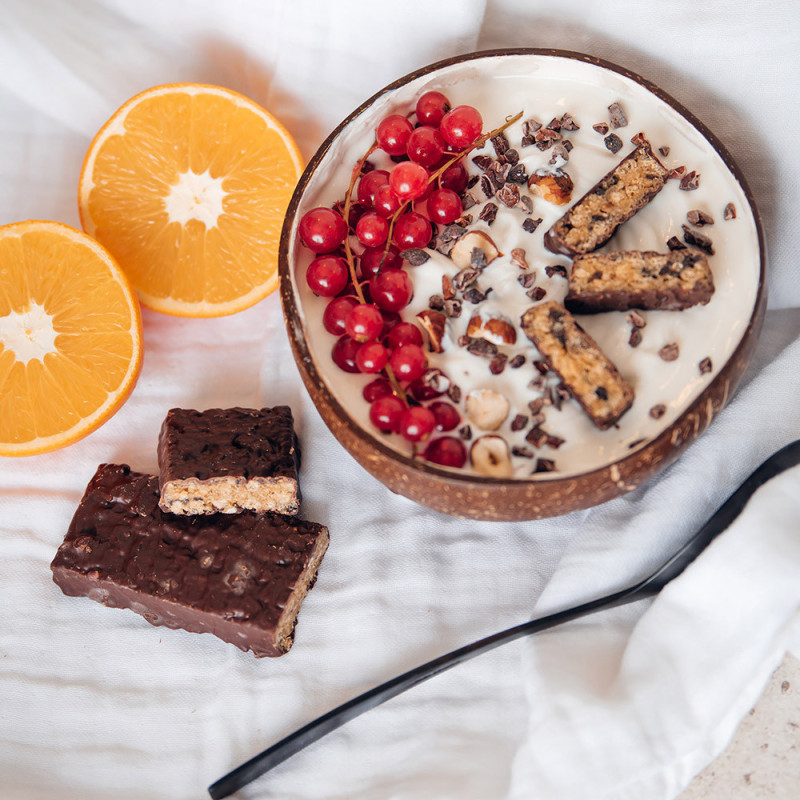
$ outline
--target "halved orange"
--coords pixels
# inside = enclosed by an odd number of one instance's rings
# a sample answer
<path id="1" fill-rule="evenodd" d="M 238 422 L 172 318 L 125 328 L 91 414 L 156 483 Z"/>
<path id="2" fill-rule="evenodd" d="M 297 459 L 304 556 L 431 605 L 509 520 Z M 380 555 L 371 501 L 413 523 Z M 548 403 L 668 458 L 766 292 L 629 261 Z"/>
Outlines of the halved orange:
<path id="1" fill-rule="evenodd" d="M 270 114 L 245 96 L 224 88 L 197 84 L 173 84 L 152 88 L 132 98 L 117 111 L 94 138 L 84 162 L 79 184 L 79 211 L 84 230 L 103 244 L 121 264 L 145 306 L 178 316 L 209 317 L 234 313 L 256 303 L 277 288 L 277 253 L 283 218 L 302 167 L 302 158 L 288 131 Z"/>
<path id="2" fill-rule="evenodd" d="M 85 436 L 109 418 L 129 396 L 139 374 L 142 353 L 141 316 L 138 301 L 123 272 L 102 246 L 80 231 L 58 222 L 29 221 L 0 226 L 0 456 L 21 456 L 53 450 Z"/>

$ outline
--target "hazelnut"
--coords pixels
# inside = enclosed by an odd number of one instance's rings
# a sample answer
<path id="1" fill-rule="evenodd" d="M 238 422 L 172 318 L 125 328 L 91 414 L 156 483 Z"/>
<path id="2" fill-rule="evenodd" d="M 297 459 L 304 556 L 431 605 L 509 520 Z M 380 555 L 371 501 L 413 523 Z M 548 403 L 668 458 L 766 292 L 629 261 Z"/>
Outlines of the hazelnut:
<path id="1" fill-rule="evenodd" d="M 425 309 L 417 314 L 417 318 L 428 335 L 428 345 L 430 352 L 439 353 L 443 352 L 443 341 L 445 333 L 446 317 L 443 313 L 430 309 Z"/>
<path id="2" fill-rule="evenodd" d="M 450 256 L 454 264 L 460 269 L 471 267 L 473 250 L 477 249 L 482 251 L 487 265 L 501 255 L 493 240 L 485 233 L 481 231 L 470 231 L 461 237 L 455 244 L 450 252 Z"/>
<path id="3" fill-rule="evenodd" d="M 515 344 L 517 338 L 516 331 L 509 321 L 499 317 L 495 317 L 484 319 L 479 315 L 475 315 L 469 321 L 467 331 L 467 336 L 475 338 L 483 338 L 495 344 Z"/>
<path id="4" fill-rule="evenodd" d="M 470 458 L 473 468 L 478 472 L 487 476 L 503 478 L 513 475 L 508 446 L 504 438 L 495 434 L 488 434 L 475 440 L 470 448 Z"/>
<path id="5" fill-rule="evenodd" d="M 559 171 L 554 173 L 535 173 L 530 176 L 528 184 L 530 189 L 541 196 L 546 201 L 558 205 L 564 205 L 570 202 L 573 189 L 573 181 L 566 172 Z"/>
<path id="6" fill-rule="evenodd" d="M 501 394 L 491 389 L 481 389 L 470 392 L 466 398 L 466 409 L 469 420 L 481 429 L 490 431 L 497 430 L 502 424 L 508 415 L 510 408 L 509 401 Z"/>

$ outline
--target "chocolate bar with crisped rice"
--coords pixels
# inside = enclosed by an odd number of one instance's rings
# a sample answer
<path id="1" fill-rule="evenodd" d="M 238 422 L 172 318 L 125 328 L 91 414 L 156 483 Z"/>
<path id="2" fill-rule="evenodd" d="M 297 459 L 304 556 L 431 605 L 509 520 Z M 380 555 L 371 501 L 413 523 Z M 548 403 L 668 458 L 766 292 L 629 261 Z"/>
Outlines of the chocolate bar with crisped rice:
<path id="1" fill-rule="evenodd" d="M 51 566 L 54 582 L 69 596 L 84 596 L 110 607 L 132 609 L 153 625 L 211 634 L 257 656 L 280 656 L 290 650 L 301 602 L 314 581 L 329 540 L 327 527 L 281 515 L 249 512 L 189 517 L 166 514 L 159 507 L 158 478 L 133 471 L 126 465 L 101 464 L 89 484 Z"/>
<path id="2" fill-rule="evenodd" d="M 598 428 L 605 430 L 615 423 L 630 407 L 634 398 L 634 391 L 593 339 L 582 329 L 569 312 L 559 303 L 552 301 L 530 307 L 522 316 L 521 324 L 524 332 L 536 347 L 547 366 L 559 376 L 571 394 L 583 408 Z"/>
<path id="3" fill-rule="evenodd" d="M 668 171 L 653 153 L 648 142 L 644 141 L 626 157 L 568 210 L 545 234 L 544 244 L 552 252 L 571 256 L 592 252 L 606 243 L 618 228 L 651 200 L 663 187 L 667 181 Z"/>
<path id="4" fill-rule="evenodd" d="M 162 510 L 177 514 L 237 513 L 243 510 L 297 514 L 300 499 L 298 485 L 299 450 L 290 408 L 286 406 L 260 409 L 232 408 L 201 411 L 174 408 L 169 411 L 160 431 L 158 450 Z"/>
<path id="5" fill-rule="evenodd" d="M 590 313 L 613 310 L 622 311 L 632 309 L 657 310 L 681 310 L 700 304 L 707 304 L 714 293 L 714 281 L 706 256 L 698 250 L 685 248 L 667 253 L 648 251 L 621 251 L 580 255 L 573 260 L 569 280 L 569 289 L 563 305 L 573 313 Z"/>

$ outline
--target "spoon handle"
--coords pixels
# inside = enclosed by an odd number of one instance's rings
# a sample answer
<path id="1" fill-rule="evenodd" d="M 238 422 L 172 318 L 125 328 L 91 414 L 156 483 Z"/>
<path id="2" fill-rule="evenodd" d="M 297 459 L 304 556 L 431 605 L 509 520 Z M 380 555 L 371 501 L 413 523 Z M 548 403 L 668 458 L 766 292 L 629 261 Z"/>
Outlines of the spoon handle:
<path id="1" fill-rule="evenodd" d="M 690 541 L 652 574 L 635 585 L 592 601 L 514 626 L 457 649 L 410 670 L 350 700 L 304 726 L 233 770 L 212 784 L 208 790 L 213 800 L 225 798 L 309 745 L 358 716 L 436 675 L 497 647 L 522 637 L 537 633 L 592 613 L 626 604 L 655 594 L 685 569 L 714 538 L 727 528 L 744 507 L 757 488 L 779 473 L 800 463 L 800 439 L 778 451 L 753 472 L 713 515 Z"/>

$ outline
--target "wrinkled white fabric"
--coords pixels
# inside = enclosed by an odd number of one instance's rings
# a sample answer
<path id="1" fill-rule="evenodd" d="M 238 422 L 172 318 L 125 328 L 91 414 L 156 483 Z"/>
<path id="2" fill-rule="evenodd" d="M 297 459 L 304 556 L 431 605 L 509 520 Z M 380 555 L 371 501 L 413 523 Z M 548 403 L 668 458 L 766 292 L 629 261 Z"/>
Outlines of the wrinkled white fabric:
<path id="1" fill-rule="evenodd" d="M 665 3 L 563 1 L 557 5 L 513 0 L 255 2 L 79 0 L 69 3 L 4 0 L 0 16 L 0 223 L 36 217 L 78 224 L 75 197 L 80 164 L 93 134 L 122 101 L 153 84 L 189 80 L 228 85 L 261 103 L 285 121 L 307 158 L 336 124 L 366 97 L 409 70 L 457 53 L 502 46 L 556 47 L 586 51 L 626 66 L 660 85 L 706 122 L 732 152 L 752 187 L 765 224 L 770 254 L 770 310 L 752 366 L 732 403 L 680 460 L 648 485 L 593 510 L 526 524 L 483 523 L 444 517 L 392 494 L 360 468 L 331 436 L 306 395 L 291 357 L 276 295 L 229 319 L 185 320 L 144 312 L 145 364 L 135 392 L 113 419 L 85 440 L 47 456 L 0 461 L 0 796 L 9 800 L 181 800 L 202 797 L 209 782 L 307 721 L 397 673 L 496 630 L 629 584 L 645 574 L 685 540 L 762 459 L 800 434 L 800 286 L 796 279 L 800 169 L 795 142 L 800 110 L 793 100 L 800 77 L 797 4 Z M 454 798 L 670 800 L 723 748 L 788 647 L 800 653 L 799 471 L 795 469 L 765 487 L 734 526 L 657 598 L 586 619 L 480 657 L 361 717 L 260 779 L 240 794 L 251 799 Z M 49 564 L 89 478 L 100 462 L 126 462 L 139 471 L 155 470 L 157 429 L 169 407 L 256 406 L 290 403 L 303 447 L 303 516 L 329 525 L 332 542 L 315 587 L 303 604 L 294 649 L 284 658 L 258 661 L 213 638 L 153 628 L 135 615 L 63 596 L 50 579 Z"/>

